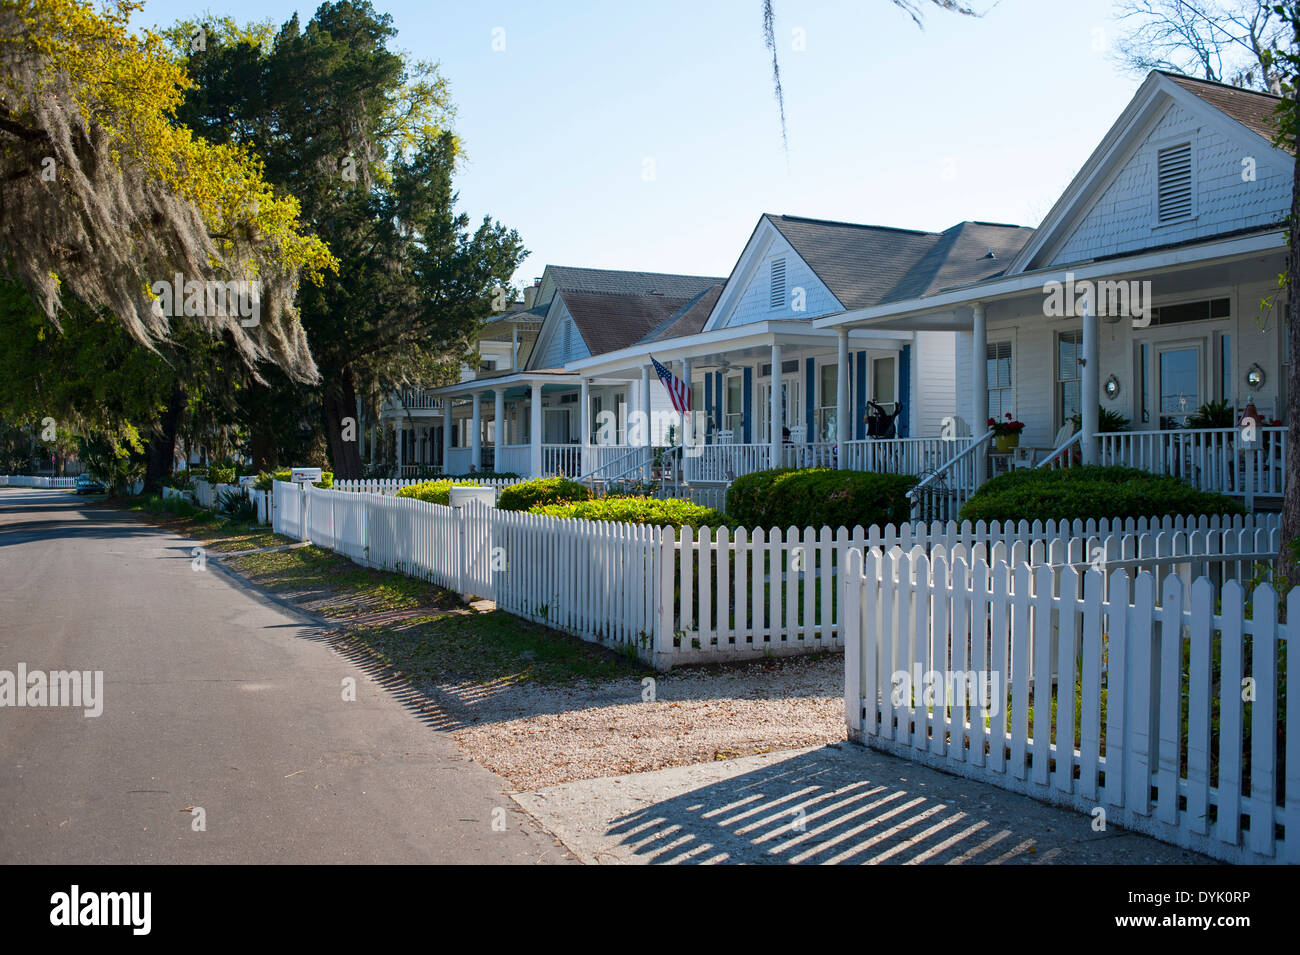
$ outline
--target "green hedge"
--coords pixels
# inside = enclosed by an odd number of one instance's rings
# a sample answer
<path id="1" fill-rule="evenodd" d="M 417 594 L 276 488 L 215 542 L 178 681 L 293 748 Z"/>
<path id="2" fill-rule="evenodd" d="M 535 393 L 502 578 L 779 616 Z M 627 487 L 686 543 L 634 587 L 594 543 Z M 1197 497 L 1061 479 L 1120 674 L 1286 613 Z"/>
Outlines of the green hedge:
<path id="1" fill-rule="evenodd" d="M 530 513 L 547 515 L 553 517 L 646 524 L 661 526 L 719 527 L 730 523 L 725 516 L 716 510 L 679 499 L 659 499 L 640 497 L 604 497 L 561 504 L 539 505 L 530 509 Z"/>
<path id="2" fill-rule="evenodd" d="M 1244 506 L 1234 499 L 1218 493 L 1197 490 L 1174 476 L 1153 474 L 1144 470 L 1114 466 L 1078 466 L 1069 468 L 1017 470 L 997 477 L 985 483 L 967 502 L 960 512 L 960 520 L 986 521 L 1122 519 L 1174 515 L 1234 515 L 1246 513 Z"/>
<path id="3" fill-rule="evenodd" d="M 905 495 L 919 480 L 914 476 L 819 468 L 805 469 L 779 469 L 749 473 L 734 480 L 727 493 L 726 513 L 734 522 L 748 528 L 827 527 L 831 528 L 899 524 L 910 519 L 910 503 Z"/>
<path id="4" fill-rule="evenodd" d="M 528 511 L 540 506 L 585 501 L 591 497 L 591 492 L 585 485 L 560 477 L 551 477 L 523 482 L 501 489 L 497 504 L 498 509 L 513 511 Z"/>
<path id="5" fill-rule="evenodd" d="M 454 486 L 460 487 L 467 486 L 479 486 L 472 482 L 443 479 L 405 486 L 397 492 L 396 497 L 402 497 L 413 498 L 430 503 L 438 504 L 446 506 L 450 504 L 450 489 Z"/>
<path id="6" fill-rule="evenodd" d="M 214 486 L 218 484 L 225 484 L 230 485 L 235 483 L 235 468 L 212 465 L 208 467 L 206 474 L 206 479 L 208 483 Z"/>
<path id="7" fill-rule="evenodd" d="M 273 481 L 289 482 L 292 473 L 291 468 L 273 472 L 260 472 L 254 486 L 256 490 L 268 491 L 272 489 Z M 333 486 L 333 473 L 322 470 L 322 481 L 314 482 L 314 486 L 327 489 Z"/>

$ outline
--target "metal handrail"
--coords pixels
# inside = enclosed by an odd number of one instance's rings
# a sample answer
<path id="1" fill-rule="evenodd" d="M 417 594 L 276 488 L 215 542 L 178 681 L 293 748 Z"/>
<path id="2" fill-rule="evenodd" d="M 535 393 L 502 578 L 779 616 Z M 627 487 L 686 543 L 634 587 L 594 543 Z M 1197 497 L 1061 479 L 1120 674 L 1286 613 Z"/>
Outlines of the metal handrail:
<path id="1" fill-rule="evenodd" d="M 995 433 L 992 429 L 974 441 L 969 446 L 937 468 L 908 492 L 907 497 L 915 503 L 916 496 L 929 485 L 938 481 L 942 475 L 951 470 L 960 462 L 992 439 Z"/>

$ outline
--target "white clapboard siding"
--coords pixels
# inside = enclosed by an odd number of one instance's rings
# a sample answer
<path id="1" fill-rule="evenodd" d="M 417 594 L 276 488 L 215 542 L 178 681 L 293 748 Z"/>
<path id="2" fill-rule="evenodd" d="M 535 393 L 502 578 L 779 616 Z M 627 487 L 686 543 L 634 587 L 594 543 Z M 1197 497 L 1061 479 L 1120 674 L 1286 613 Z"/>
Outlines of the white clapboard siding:
<path id="1" fill-rule="evenodd" d="M 843 592 L 846 621 L 846 717 L 851 737 L 869 746 L 1090 814 L 1103 810 L 1107 821 L 1231 862 L 1300 862 L 1300 734 L 1285 733 L 1286 720 L 1300 709 L 1294 694 L 1284 695 L 1287 645 L 1300 630 L 1300 589 L 1288 595 L 1286 625 L 1278 624 L 1278 596 L 1269 584 L 1258 585 L 1248 603 L 1237 579 L 1218 587 L 1208 578 L 1169 573 L 1161 580 L 1140 566 L 1111 569 L 979 559 L 896 548 L 849 552 Z M 934 686 L 956 688 L 972 670 L 988 693 L 969 700 L 916 682 L 916 674 L 938 673 Z"/>

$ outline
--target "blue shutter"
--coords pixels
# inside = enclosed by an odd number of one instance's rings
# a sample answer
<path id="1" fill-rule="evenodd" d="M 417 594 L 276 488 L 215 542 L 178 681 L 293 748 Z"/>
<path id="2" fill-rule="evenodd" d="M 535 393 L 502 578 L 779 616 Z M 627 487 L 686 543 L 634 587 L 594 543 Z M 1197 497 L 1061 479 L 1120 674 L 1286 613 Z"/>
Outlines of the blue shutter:
<path id="1" fill-rule="evenodd" d="M 805 366 L 805 423 L 808 442 L 816 439 L 814 424 L 815 380 L 815 361 L 811 357 L 806 359 Z"/>
<path id="2" fill-rule="evenodd" d="M 743 372 L 743 436 L 742 441 L 747 444 L 752 442 L 751 431 L 753 376 L 753 371 L 751 367 L 744 367 Z"/>
<path id="3" fill-rule="evenodd" d="M 898 437 L 910 437 L 910 418 L 912 413 L 910 387 L 911 357 L 912 348 L 911 344 L 905 344 L 902 349 L 899 361 L 899 399 L 902 406 L 902 414 L 898 420 Z"/>
<path id="4" fill-rule="evenodd" d="M 866 438 L 864 417 L 866 406 L 866 351 L 859 351 L 856 356 L 857 360 L 857 373 L 856 392 L 854 404 L 854 423 L 851 433 L 855 434 L 858 440 Z"/>
<path id="5" fill-rule="evenodd" d="M 713 375 L 706 373 L 704 377 L 706 416 L 705 434 L 706 444 L 713 431 L 714 403 Z"/>

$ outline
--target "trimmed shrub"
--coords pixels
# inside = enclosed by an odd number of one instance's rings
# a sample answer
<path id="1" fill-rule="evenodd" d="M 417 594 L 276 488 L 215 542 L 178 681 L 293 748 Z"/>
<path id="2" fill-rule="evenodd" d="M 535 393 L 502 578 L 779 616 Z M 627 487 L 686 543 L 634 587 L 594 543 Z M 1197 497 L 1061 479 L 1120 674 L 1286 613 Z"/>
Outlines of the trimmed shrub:
<path id="1" fill-rule="evenodd" d="M 602 498 L 558 504 L 541 505 L 530 508 L 530 513 L 562 518 L 574 518 L 598 521 L 609 521 L 667 526 L 716 527 L 729 524 L 727 518 L 717 510 L 678 499 L 658 499 L 642 497 L 602 497 Z"/>
<path id="2" fill-rule="evenodd" d="M 910 503 L 905 495 L 919 480 L 914 476 L 819 468 L 804 469 L 779 469 L 750 473 L 737 478 L 727 492 L 726 514 L 738 524 L 749 528 L 826 527 L 830 528 L 898 524 L 910 519 Z"/>
<path id="3" fill-rule="evenodd" d="M 454 486 L 478 486 L 468 481 L 456 481 L 448 479 L 423 482 L 418 484 L 409 485 L 400 489 L 395 496 L 413 498 L 426 502 L 448 506 L 450 502 L 450 489 Z"/>
<path id="4" fill-rule="evenodd" d="M 986 521 L 1122 519 L 1179 515 L 1238 515 L 1247 512 L 1241 503 L 1225 495 L 1196 489 L 1175 476 L 1153 474 L 1144 470 L 1115 466 L 1077 466 L 1059 469 L 1039 468 L 1012 471 L 986 482 L 966 503 L 960 513 L 960 520 Z"/>
<path id="5" fill-rule="evenodd" d="M 225 484 L 230 485 L 235 483 L 235 469 L 232 467 L 224 467 L 216 465 L 212 465 L 208 467 L 206 474 L 206 479 L 208 483 L 214 486 L 218 484 Z"/>
<path id="6" fill-rule="evenodd" d="M 498 509 L 513 511 L 528 511 L 541 506 L 585 501 L 591 498 L 591 491 L 583 484 L 561 477 L 552 477 L 523 482 L 501 489 L 497 504 Z"/>
<path id="7" fill-rule="evenodd" d="M 438 474 L 436 479 L 447 480 L 474 480 L 483 481 L 514 480 L 520 478 L 520 474 L 513 472 L 480 471 L 469 473 L 452 475 Z"/>
<path id="8" fill-rule="evenodd" d="M 254 486 L 256 490 L 268 491 L 272 489 L 274 481 L 289 482 L 292 473 L 291 468 L 273 472 L 260 472 Z M 314 486 L 327 489 L 331 488 L 333 484 L 333 473 L 322 470 L 322 481 L 314 482 Z"/>

